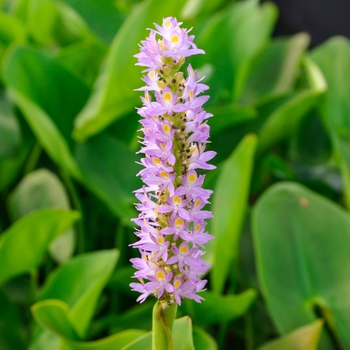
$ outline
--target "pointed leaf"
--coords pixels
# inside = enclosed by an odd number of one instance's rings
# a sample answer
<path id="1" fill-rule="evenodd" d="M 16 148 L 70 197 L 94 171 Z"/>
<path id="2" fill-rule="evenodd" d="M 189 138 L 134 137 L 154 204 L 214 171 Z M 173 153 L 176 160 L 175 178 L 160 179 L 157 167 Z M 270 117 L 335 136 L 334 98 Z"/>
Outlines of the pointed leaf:
<path id="1" fill-rule="evenodd" d="M 77 162 L 84 175 L 87 186 L 106 203 L 113 213 L 120 217 L 124 224 L 128 226 L 132 225 L 130 219 L 136 216 L 133 203 L 135 199 L 132 192 L 141 187 L 141 183 L 139 179 L 136 175 L 140 169 L 136 162 L 138 158 L 126 145 L 106 135 L 102 134 L 90 139 L 83 144 L 77 145 L 75 154 Z"/>
<path id="2" fill-rule="evenodd" d="M 78 213 L 71 211 L 59 209 L 43 209 L 37 211 L 22 218 L 17 221 L 7 230 L 0 236 L 0 284 L 13 277 L 22 273 L 30 271 L 38 267 L 48 247 L 53 240 L 69 228 L 78 217 Z"/>
<path id="3" fill-rule="evenodd" d="M 230 321 L 243 316 L 248 310 L 256 299 L 257 294 L 254 289 L 249 289 L 237 295 L 226 295 L 224 296 L 207 291 L 202 293 L 201 296 L 206 300 L 199 304 L 191 300 L 184 300 L 184 308 L 191 318 L 193 319 L 194 323 L 204 327 L 214 324 Z"/>
<path id="4" fill-rule="evenodd" d="M 119 254 L 115 249 L 108 251 L 101 251 L 80 255 L 71 260 L 51 273 L 45 284 L 39 297 L 40 300 L 51 299 L 58 299 L 68 304 L 70 311 L 70 317 L 72 324 L 76 331 L 78 336 L 83 337 L 93 315 L 99 297 L 105 285 L 112 273 L 116 263 Z"/>
<path id="5" fill-rule="evenodd" d="M 220 293 L 223 289 L 227 277 L 232 267 L 237 263 L 238 245 L 242 226 L 245 216 L 248 198 L 255 151 L 257 143 L 257 137 L 251 134 L 245 137 L 231 155 L 226 161 L 221 172 L 214 191 L 212 208 L 214 217 L 211 224 L 212 233 L 216 239 L 213 241 L 214 249 L 214 259 L 212 271 L 212 279 L 213 291 Z"/>
<path id="6" fill-rule="evenodd" d="M 32 308 L 32 313 L 39 324 L 53 332 L 63 339 L 64 343 L 68 345 L 69 349 L 74 350 L 119 350 L 129 343 L 145 334 L 147 332 L 140 330 L 136 330 L 130 329 L 99 340 L 87 342 L 79 341 L 71 322 L 70 317 L 70 310 L 67 304 L 59 300 L 46 300 L 36 303 Z"/>
<path id="7" fill-rule="evenodd" d="M 317 320 L 309 324 L 299 328 L 290 333 L 287 334 L 278 339 L 270 341 L 270 342 L 258 348 L 258 350 L 281 350 L 279 349 L 288 350 L 317 350 L 320 336 L 322 331 L 323 323 L 321 320 Z"/>
<path id="8" fill-rule="evenodd" d="M 151 0 L 139 4 L 123 24 L 112 43 L 109 55 L 101 71 L 93 92 L 88 102 L 78 116 L 75 123 L 74 135 L 75 139 L 82 141 L 100 131 L 112 122 L 126 113 L 133 110 L 139 103 L 139 95 L 133 91 L 140 86 L 140 70 L 135 67 L 136 59 L 132 58 L 139 50 L 138 45 L 147 35 L 146 28 L 153 27 L 153 22 L 161 22 L 162 18 L 169 15 L 176 16 L 181 9 L 184 0 L 174 2 L 172 1 Z"/>
<path id="9" fill-rule="evenodd" d="M 59 179 L 52 173 L 44 168 L 33 172 L 24 177 L 12 193 L 8 201 L 8 205 L 13 221 L 29 213 L 38 209 L 54 207 L 64 209 L 70 209 L 69 200 L 65 189 Z M 75 245 L 75 240 L 73 228 L 69 228 L 66 232 L 55 239 L 50 246 L 50 252 L 54 259 L 59 262 L 67 261 L 73 253 Z"/>
<path id="10" fill-rule="evenodd" d="M 310 39 L 306 33 L 301 33 L 288 38 L 280 38 L 276 39 L 261 52 L 253 61 L 239 101 L 244 104 L 250 104 L 267 95 L 272 95 L 286 93 L 291 91 L 295 81 L 302 55 L 308 46 Z"/>

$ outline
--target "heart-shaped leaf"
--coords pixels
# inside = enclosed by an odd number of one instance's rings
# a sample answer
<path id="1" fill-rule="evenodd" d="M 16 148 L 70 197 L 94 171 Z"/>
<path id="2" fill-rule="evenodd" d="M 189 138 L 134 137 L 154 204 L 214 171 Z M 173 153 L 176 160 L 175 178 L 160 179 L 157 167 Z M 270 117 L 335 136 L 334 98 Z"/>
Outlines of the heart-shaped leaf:
<path id="1" fill-rule="evenodd" d="M 320 316 L 324 318 L 328 332 L 332 332 L 332 338 L 325 331 L 321 338 L 320 349 L 333 349 L 332 341 L 338 342 L 338 346 L 350 347 L 350 336 L 347 328 L 350 323 L 350 310 L 348 304 L 343 301 L 348 299 L 350 264 L 348 253 L 350 249 L 350 216 L 335 204 L 324 198 L 297 184 L 291 183 L 280 183 L 269 189 L 258 201 L 253 213 L 253 230 L 257 269 L 261 287 L 271 316 L 278 330 L 284 334 L 315 320 Z"/>

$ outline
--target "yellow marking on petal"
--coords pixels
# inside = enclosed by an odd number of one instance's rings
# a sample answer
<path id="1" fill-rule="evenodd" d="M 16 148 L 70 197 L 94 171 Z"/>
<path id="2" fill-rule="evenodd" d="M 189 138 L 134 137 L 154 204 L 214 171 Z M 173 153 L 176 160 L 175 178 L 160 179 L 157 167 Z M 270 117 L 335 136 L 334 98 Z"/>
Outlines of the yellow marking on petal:
<path id="1" fill-rule="evenodd" d="M 149 74 L 150 78 L 153 80 L 155 77 L 155 71 L 151 71 Z"/>
<path id="2" fill-rule="evenodd" d="M 184 222 L 181 218 L 177 218 L 175 222 L 175 225 L 179 227 L 182 227 L 184 223 Z"/>
<path id="3" fill-rule="evenodd" d="M 165 149 L 166 148 L 166 144 L 162 143 L 160 145 L 162 149 Z"/>
<path id="4" fill-rule="evenodd" d="M 163 271 L 157 271 L 156 276 L 157 279 L 161 280 L 165 279 L 165 275 Z"/>
<path id="5" fill-rule="evenodd" d="M 170 28 L 172 23 L 170 22 L 172 21 L 168 21 L 168 20 L 164 22 L 164 28 Z"/>
<path id="6" fill-rule="evenodd" d="M 158 217 L 158 209 L 154 209 L 155 216 L 156 214 Z"/>
<path id="7" fill-rule="evenodd" d="M 166 92 L 164 95 L 164 100 L 167 101 L 171 101 L 172 100 L 172 96 L 170 92 Z"/>
<path id="8" fill-rule="evenodd" d="M 174 43 L 178 43 L 179 42 L 179 38 L 178 35 L 174 34 L 171 38 L 171 42 Z"/>
<path id="9" fill-rule="evenodd" d="M 193 68 L 190 68 L 190 74 L 193 78 L 194 75 L 194 71 Z"/>
<path id="10" fill-rule="evenodd" d="M 158 118 L 159 117 L 155 115 L 154 117 L 153 115 L 153 119 L 157 120 Z"/>
<path id="11" fill-rule="evenodd" d="M 181 280 L 175 280 L 174 285 L 175 289 L 178 289 L 181 285 Z"/>
<path id="12" fill-rule="evenodd" d="M 153 159 L 154 164 L 159 165 L 161 164 L 161 160 L 160 162 L 159 158 L 155 157 Z"/>
<path id="13" fill-rule="evenodd" d="M 188 251 L 188 247 L 185 245 L 183 245 L 180 249 L 180 253 L 182 254 L 186 254 Z"/>
<path id="14" fill-rule="evenodd" d="M 199 199 L 197 199 L 195 203 L 196 208 L 197 207 L 201 204 L 201 200 Z"/>
<path id="15" fill-rule="evenodd" d="M 167 133 L 170 133 L 170 126 L 168 124 L 164 124 L 163 127 L 163 131 Z"/>
<path id="16" fill-rule="evenodd" d="M 176 196 L 173 198 L 174 205 L 175 204 L 179 204 L 177 205 L 181 204 L 182 201 L 180 197 Z"/>
<path id="17" fill-rule="evenodd" d="M 199 149 L 202 153 L 203 149 L 203 145 L 201 144 L 199 144 Z"/>
<path id="18" fill-rule="evenodd" d="M 163 237 L 159 236 L 158 235 L 157 242 L 160 244 L 164 244 L 164 240 Z"/>
<path id="19" fill-rule="evenodd" d="M 200 230 L 201 226 L 200 224 L 196 224 L 195 229 L 196 233 L 197 232 Z"/>
<path id="20" fill-rule="evenodd" d="M 195 174 L 194 173 L 190 173 L 192 174 L 189 174 L 188 178 L 188 182 L 193 183 L 195 182 L 197 178 Z"/>
<path id="21" fill-rule="evenodd" d="M 190 90 L 189 93 L 190 99 L 193 99 L 194 95 L 194 94 L 193 90 Z"/>
<path id="22" fill-rule="evenodd" d="M 148 103 L 150 100 L 149 95 L 147 94 L 145 94 L 145 99 Z"/>
<path id="23" fill-rule="evenodd" d="M 166 179 L 169 178 L 168 172 L 167 174 L 165 171 L 161 171 L 160 174 L 161 177 Z"/>
<path id="24" fill-rule="evenodd" d="M 195 155 L 196 156 L 199 154 L 198 149 L 196 145 L 194 145 L 190 147 L 191 153 Z"/>

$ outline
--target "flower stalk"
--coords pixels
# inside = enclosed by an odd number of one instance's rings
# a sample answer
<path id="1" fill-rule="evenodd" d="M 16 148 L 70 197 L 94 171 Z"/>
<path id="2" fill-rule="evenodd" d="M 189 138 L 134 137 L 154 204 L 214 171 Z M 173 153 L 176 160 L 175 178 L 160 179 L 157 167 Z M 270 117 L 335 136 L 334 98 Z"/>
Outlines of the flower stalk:
<path id="1" fill-rule="evenodd" d="M 203 50 L 198 49 L 193 42 L 194 36 L 188 35 L 189 31 L 180 27 L 182 23 L 169 16 L 163 20 L 162 26 L 155 24 L 157 30 L 150 30 L 150 36 L 140 44 L 140 53 L 134 56 L 138 59 L 138 65 L 146 67 L 143 79 L 146 85 L 136 90 L 143 91 L 144 95 L 141 99 L 144 105 L 138 109 L 143 137 L 140 141 L 142 145 L 140 152 L 145 156 L 140 160 L 144 168 L 138 173 L 145 185 L 134 193 L 139 201 L 136 205 L 140 215 L 133 221 L 139 226 L 135 233 L 139 240 L 131 245 L 140 250 L 141 258 L 130 259 L 136 270 L 134 276 L 140 283 L 131 283 L 132 290 L 142 293 L 136 300 L 142 302 L 150 295 L 156 296 L 162 310 L 173 304 L 181 305 L 182 299 L 187 298 L 200 302 L 203 298 L 196 293 L 203 291 L 207 281 L 200 278 L 210 267 L 202 259 L 204 244 L 214 237 L 205 232 L 206 220 L 212 217 L 211 212 L 204 209 L 213 191 L 202 188 L 205 176 L 197 173 L 198 169 L 210 170 L 216 168 L 208 163 L 216 154 L 212 151 L 205 151 L 209 135 L 209 126 L 206 120 L 212 116 L 203 109 L 203 105 L 210 97 L 201 94 L 209 88 L 201 83 L 197 72 L 189 65 L 185 73 L 181 69 L 186 57 L 196 54 L 204 54 Z"/>

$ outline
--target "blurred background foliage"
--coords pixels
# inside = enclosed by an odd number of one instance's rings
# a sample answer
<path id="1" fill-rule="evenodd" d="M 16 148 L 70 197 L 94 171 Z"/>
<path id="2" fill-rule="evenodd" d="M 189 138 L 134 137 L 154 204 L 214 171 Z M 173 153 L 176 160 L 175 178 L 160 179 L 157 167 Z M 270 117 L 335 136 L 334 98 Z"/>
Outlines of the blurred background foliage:
<path id="1" fill-rule="evenodd" d="M 147 36 L 147 29 L 167 16 L 175 16 L 196 35 L 195 43 L 207 53 L 188 60 L 210 86 L 210 98 L 205 107 L 215 116 L 210 119 L 211 141 L 208 147 L 216 151 L 216 170 L 207 175 L 205 187 L 214 190 L 211 207 L 214 217 L 209 224 L 209 232 L 216 237 L 208 247 L 206 258 L 212 267 L 202 305 L 186 300 L 179 309 L 174 328 L 175 349 L 213 350 L 217 349 L 274 350 L 350 349 L 350 216 L 350 42 L 344 37 L 333 37 L 323 43 L 316 41 L 310 50 L 310 35 L 301 32 L 285 36 L 273 36 L 278 16 L 277 6 L 272 2 L 213 0 L 162 1 L 158 0 L 0 0 L 0 293 L 0 350 L 150 349 L 151 311 L 155 300 L 136 305 L 136 295 L 129 288 L 133 271 L 128 259 L 138 254 L 127 246 L 135 240 L 131 218 L 136 217 L 133 191 L 141 186 L 138 177 L 138 117 L 134 108 L 140 105 L 139 93 L 133 91 L 142 85 L 140 67 L 135 66 L 139 42 Z"/>

